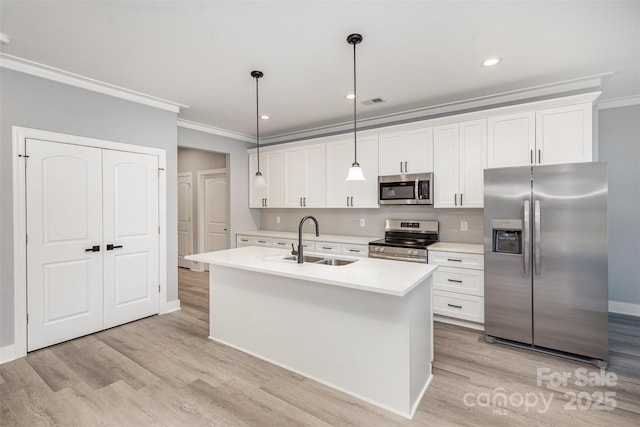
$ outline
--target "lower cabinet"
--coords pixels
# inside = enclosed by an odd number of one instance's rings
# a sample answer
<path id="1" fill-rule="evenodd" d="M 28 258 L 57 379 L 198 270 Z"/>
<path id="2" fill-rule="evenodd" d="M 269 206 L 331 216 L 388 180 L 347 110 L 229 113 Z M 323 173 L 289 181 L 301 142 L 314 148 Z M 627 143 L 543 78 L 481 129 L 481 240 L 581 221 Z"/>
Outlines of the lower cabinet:
<path id="1" fill-rule="evenodd" d="M 483 254 L 452 251 L 429 250 L 428 257 L 429 264 L 440 266 L 433 276 L 433 294 L 434 314 L 439 316 L 438 320 L 470 327 L 482 330 L 484 321 L 484 258 Z"/>
<path id="2" fill-rule="evenodd" d="M 338 255 L 342 255 L 368 257 L 368 245 L 357 244 L 307 240 L 303 240 L 303 246 L 305 251 L 310 252 L 317 252 Z M 236 238 L 236 247 L 253 246 L 257 246 L 276 247 L 291 251 L 292 245 L 297 249 L 298 243 L 297 239 L 243 235 L 238 234 Z"/>

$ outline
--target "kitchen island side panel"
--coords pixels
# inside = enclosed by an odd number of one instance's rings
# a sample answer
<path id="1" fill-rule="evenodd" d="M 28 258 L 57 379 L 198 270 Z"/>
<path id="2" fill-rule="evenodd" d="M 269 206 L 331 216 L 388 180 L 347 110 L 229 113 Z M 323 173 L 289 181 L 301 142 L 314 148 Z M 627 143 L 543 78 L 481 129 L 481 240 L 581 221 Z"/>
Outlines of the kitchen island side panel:
<path id="1" fill-rule="evenodd" d="M 411 335 L 429 337 L 432 332 L 432 319 L 412 317 L 412 311 L 421 306 L 428 314 L 430 303 L 421 289 L 430 287 L 430 276 L 406 296 L 400 297 L 334 286 L 212 264 L 210 276 L 210 338 L 271 362 L 408 418 L 417 404 L 412 388 L 424 390 L 430 377 L 431 341 L 425 338 L 419 345 L 411 345 Z M 430 363 L 427 367 L 422 366 L 413 374 L 411 360 L 421 360 Z"/>

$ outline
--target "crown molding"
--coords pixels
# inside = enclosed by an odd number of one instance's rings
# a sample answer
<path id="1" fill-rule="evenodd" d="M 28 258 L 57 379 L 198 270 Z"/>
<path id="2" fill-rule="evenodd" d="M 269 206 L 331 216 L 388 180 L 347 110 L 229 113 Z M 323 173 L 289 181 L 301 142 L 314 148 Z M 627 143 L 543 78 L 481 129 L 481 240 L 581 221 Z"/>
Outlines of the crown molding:
<path id="1" fill-rule="evenodd" d="M 256 143 L 256 138 L 248 135 L 232 131 L 211 126 L 179 118 L 177 121 L 177 126 L 180 127 L 195 130 L 202 132 L 225 137 L 251 143 Z"/>
<path id="2" fill-rule="evenodd" d="M 434 105 L 368 118 L 358 119 L 358 129 L 364 130 L 384 126 L 399 124 L 454 114 L 510 105 L 568 95 L 601 90 L 603 83 L 615 73 L 610 72 L 515 90 L 484 96 Z M 353 129 L 352 121 L 323 126 L 260 138 L 266 144 L 278 143 L 343 133 Z"/>
<path id="3" fill-rule="evenodd" d="M 634 95 L 632 96 L 622 97 L 608 100 L 600 101 L 598 104 L 598 110 L 614 108 L 625 107 L 629 106 L 640 105 L 640 95 Z"/>
<path id="4" fill-rule="evenodd" d="M 0 53 L 0 67 L 13 70 L 88 90 L 164 110 L 179 113 L 180 109 L 185 109 L 189 108 L 188 106 L 124 88 L 104 82 L 52 67 L 39 63 L 4 53 Z"/>

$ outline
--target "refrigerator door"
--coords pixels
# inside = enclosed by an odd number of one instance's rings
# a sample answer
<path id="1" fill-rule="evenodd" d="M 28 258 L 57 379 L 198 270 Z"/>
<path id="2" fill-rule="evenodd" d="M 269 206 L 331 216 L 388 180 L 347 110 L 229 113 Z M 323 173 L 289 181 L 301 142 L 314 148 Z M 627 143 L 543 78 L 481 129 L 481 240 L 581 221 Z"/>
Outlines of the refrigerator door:
<path id="1" fill-rule="evenodd" d="M 608 274 L 607 229 L 607 197 L 608 189 L 606 163 L 583 163 L 533 167 L 533 272 L 534 345 L 606 360 L 608 351 Z"/>
<path id="2" fill-rule="evenodd" d="M 531 231 L 530 227 L 531 167 L 516 167 L 518 168 L 485 169 L 484 182 L 484 220 L 485 334 L 492 336 L 532 344 L 532 286 L 530 253 Z M 501 252 L 500 246 L 493 241 L 505 234 L 501 229 L 513 234 L 514 225 L 519 223 L 522 228 L 519 237 L 522 247 L 518 254 Z"/>

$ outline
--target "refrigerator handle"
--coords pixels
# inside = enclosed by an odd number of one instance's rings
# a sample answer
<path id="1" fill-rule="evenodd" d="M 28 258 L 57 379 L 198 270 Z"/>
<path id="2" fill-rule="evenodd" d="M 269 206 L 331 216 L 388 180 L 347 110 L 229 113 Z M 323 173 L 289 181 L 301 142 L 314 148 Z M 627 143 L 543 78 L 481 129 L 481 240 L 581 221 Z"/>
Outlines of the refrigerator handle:
<path id="1" fill-rule="evenodd" d="M 541 260 L 541 242 L 540 237 L 541 233 L 540 202 L 539 200 L 535 200 L 534 203 L 534 262 L 535 274 L 538 275 L 540 274 Z"/>
<path id="2" fill-rule="evenodd" d="M 530 236 L 531 229 L 530 228 L 530 204 L 529 200 L 525 200 L 523 210 L 523 232 L 524 236 L 523 261 L 524 274 L 526 275 L 529 274 L 530 266 L 530 249 L 531 245 Z"/>

